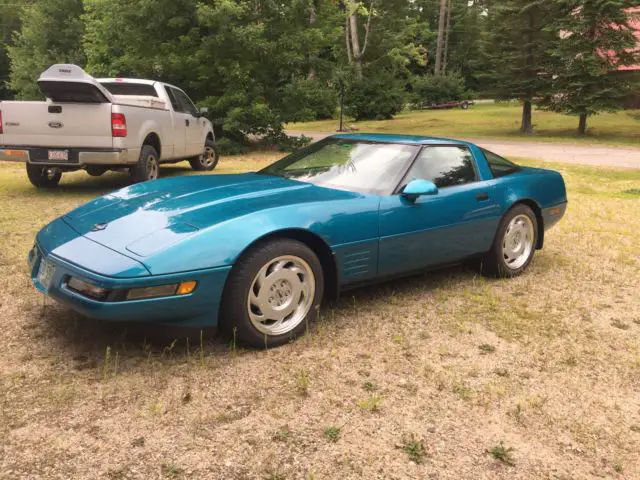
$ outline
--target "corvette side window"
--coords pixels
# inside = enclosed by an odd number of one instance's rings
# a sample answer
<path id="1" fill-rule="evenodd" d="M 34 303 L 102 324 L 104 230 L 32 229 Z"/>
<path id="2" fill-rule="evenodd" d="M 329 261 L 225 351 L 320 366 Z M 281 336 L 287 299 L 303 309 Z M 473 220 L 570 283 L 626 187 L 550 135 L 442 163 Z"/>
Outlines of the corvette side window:
<path id="1" fill-rule="evenodd" d="M 414 179 L 422 179 L 431 180 L 439 188 L 465 184 L 473 182 L 477 180 L 471 152 L 465 147 L 461 146 L 435 146 L 424 148 L 414 163 L 406 177 L 405 184 Z"/>
<path id="2" fill-rule="evenodd" d="M 519 166 L 503 158 L 498 155 L 483 149 L 481 149 L 488 163 L 494 177 L 497 178 L 516 172 L 520 170 Z"/>

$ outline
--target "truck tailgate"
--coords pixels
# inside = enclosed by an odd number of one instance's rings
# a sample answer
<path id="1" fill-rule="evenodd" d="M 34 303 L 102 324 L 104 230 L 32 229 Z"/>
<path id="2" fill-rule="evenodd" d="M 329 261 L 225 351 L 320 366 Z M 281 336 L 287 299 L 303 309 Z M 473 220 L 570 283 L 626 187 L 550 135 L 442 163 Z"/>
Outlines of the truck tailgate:
<path id="1" fill-rule="evenodd" d="M 4 135 L 2 141 L 3 145 L 12 146 L 71 147 L 112 148 L 113 144 L 111 125 L 111 115 L 112 105 L 108 103 L 61 103 L 39 102 L 8 102 L 2 102 L 2 116 L 4 124 Z"/>

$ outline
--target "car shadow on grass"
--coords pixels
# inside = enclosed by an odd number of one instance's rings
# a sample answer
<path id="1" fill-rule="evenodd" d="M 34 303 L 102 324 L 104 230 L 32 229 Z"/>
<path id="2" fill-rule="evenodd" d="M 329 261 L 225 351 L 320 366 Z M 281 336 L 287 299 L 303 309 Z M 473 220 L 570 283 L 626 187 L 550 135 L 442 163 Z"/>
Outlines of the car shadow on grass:
<path id="1" fill-rule="evenodd" d="M 224 355 L 230 352 L 252 352 L 234 344 L 231 335 L 218 332 L 213 328 L 201 329 L 167 325 L 99 321 L 85 317 L 47 298 L 40 310 L 40 320 L 33 325 L 38 329 L 37 336 L 44 338 L 62 357 L 74 362 L 88 362 L 95 366 L 102 364 L 118 352 L 121 370 L 150 358 L 171 362 L 180 362 L 187 358 L 197 356 Z M 415 296 L 428 294 L 447 285 L 465 284 L 478 274 L 465 267 L 459 266 L 431 272 L 427 274 L 418 274 L 344 292 L 339 300 L 323 304 L 320 322 L 337 330 L 349 328 L 342 324 L 342 319 L 354 315 L 354 307 L 365 306 L 365 311 L 377 302 L 393 304 L 392 299 L 410 299 Z"/>

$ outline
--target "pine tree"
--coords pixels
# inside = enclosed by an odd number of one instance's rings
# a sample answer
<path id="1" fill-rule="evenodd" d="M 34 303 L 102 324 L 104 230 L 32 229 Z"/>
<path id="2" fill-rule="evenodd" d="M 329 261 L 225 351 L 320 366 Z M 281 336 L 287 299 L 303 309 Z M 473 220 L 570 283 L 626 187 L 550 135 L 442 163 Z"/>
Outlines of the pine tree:
<path id="1" fill-rule="evenodd" d="M 551 86 L 551 76 L 547 69 L 547 51 L 555 38 L 552 32 L 545 28 L 553 20 L 556 10 L 556 0 L 506 0 L 497 4 L 489 6 L 488 35 L 484 50 L 486 63 L 490 78 L 490 87 L 496 99 L 518 99 L 523 103 L 522 119 L 520 129 L 521 133 L 529 134 L 533 132 L 532 115 L 532 106 L 535 99 L 548 93 Z"/>
<path id="2" fill-rule="evenodd" d="M 638 2 L 631 0 L 559 0 L 563 13 L 546 29 L 558 33 L 550 51 L 550 69 L 554 72 L 553 93 L 545 96 L 542 103 L 545 108 L 558 112 L 579 116 L 578 135 L 586 134 L 587 118 L 601 111 L 614 111 L 622 108 L 624 99 L 629 93 L 632 87 L 632 77 L 616 72 L 620 66 L 640 63 L 639 52 L 633 53 L 636 43 L 632 29 L 629 25 L 630 15 L 627 10 Z"/>

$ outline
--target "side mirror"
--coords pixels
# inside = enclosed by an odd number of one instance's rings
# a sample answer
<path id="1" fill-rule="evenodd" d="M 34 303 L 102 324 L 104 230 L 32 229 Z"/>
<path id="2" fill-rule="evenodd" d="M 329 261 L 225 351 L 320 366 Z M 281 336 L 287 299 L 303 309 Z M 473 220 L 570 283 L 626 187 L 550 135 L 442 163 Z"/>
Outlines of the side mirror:
<path id="1" fill-rule="evenodd" d="M 206 115 L 209 111 L 208 107 L 202 107 L 199 109 L 199 113 L 201 117 L 206 116 Z"/>
<path id="2" fill-rule="evenodd" d="M 402 192 L 402 196 L 413 202 L 419 197 L 425 195 L 435 195 L 438 193 L 438 189 L 436 185 L 432 182 L 428 180 L 422 179 L 414 179 L 407 184 L 404 188 Z"/>

